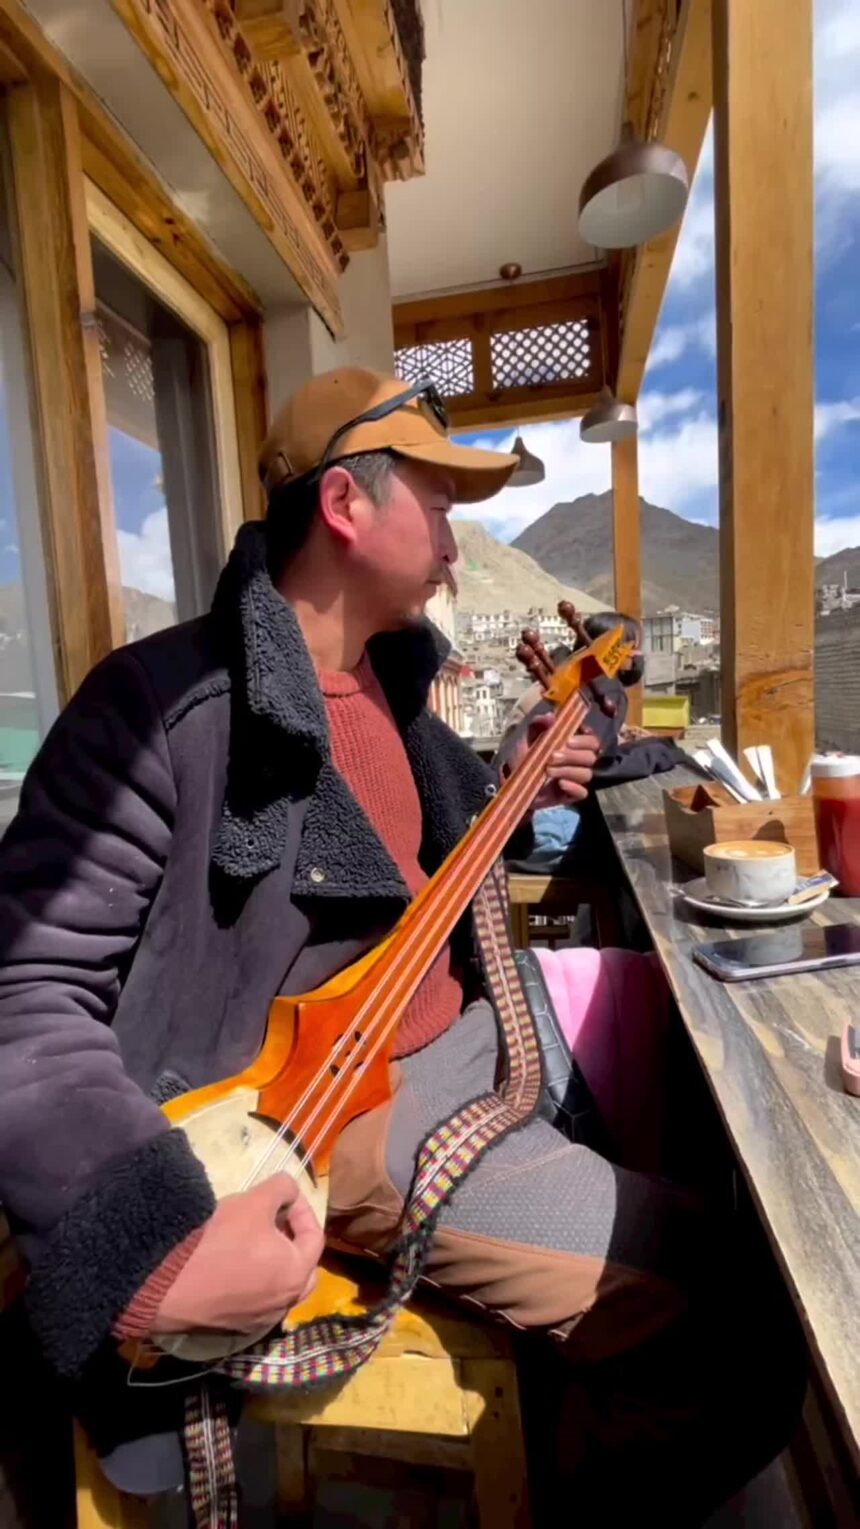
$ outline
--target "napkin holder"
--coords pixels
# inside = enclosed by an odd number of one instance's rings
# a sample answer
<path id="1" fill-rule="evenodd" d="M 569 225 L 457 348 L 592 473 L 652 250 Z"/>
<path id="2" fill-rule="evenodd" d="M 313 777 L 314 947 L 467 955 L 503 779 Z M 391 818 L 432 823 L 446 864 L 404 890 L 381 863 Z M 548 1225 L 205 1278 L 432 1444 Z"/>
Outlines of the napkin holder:
<path id="1" fill-rule="evenodd" d="M 766 840 L 791 844 L 795 848 L 799 876 L 811 875 L 820 869 L 812 799 L 807 795 L 739 804 L 722 785 L 711 782 L 664 791 L 664 808 L 670 849 L 673 856 L 700 874 L 704 873 L 704 849 L 711 844 L 736 840 Z"/>

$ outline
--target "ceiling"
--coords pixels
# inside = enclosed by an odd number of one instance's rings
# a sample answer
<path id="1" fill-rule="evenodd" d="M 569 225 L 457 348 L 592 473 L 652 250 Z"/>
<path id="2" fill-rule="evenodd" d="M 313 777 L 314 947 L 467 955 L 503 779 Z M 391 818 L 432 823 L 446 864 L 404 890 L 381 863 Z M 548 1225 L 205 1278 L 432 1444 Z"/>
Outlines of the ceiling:
<path id="1" fill-rule="evenodd" d="M 588 172 L 616 143 L 620 122 L 623 75 L 621 35 L 622 0 L 423 0 L 427 50 L 424 91 L 426 174 L 419 179 L 387 186 L 386 199 L 392 291 L 397 299 L 495 282 L 502 263 L 518 261 L 526 275 L 554 273 L 594 261 L 596 253 L 579 239 L 576 223 L 579 189 Z"/>

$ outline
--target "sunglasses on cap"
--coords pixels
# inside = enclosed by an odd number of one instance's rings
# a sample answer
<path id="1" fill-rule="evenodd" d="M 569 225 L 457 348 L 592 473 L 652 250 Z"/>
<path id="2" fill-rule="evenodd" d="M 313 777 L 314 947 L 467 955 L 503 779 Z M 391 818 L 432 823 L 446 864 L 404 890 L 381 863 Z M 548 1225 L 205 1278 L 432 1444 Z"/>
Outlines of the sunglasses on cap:
<path id="1" fill-rule="evenodd" d="M 417 401 L 425 405 L 443 431 L 447 433 L 449 425 L 448 417 L 443 400 L 435 384 L 427 378 L 423 378 L 402 392 L 364 412 L 340 426 L 327 443 L 319 463 L 306 476 L 306 482 L 314 482 L 336 459 L 336 449 L 339 442 L 354 429 L 363 424 L 377 422 Z"/>

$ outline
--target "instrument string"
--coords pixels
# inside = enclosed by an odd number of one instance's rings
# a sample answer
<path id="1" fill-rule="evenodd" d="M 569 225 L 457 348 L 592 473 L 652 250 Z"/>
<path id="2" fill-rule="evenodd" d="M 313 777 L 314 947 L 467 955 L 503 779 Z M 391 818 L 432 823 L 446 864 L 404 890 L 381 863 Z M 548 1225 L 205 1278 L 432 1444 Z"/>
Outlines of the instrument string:
<path id="1" fill-rule="evenodd" d="M 401 1017 L 403 1008 L 423 976 L 424 971 L 415 974 L 415 965 L 421 963 L 422 954 L 426 953 L 428 943 L 434 942 L 438 930 L 434 927 L 429 930 L 417 955 L 417 962 L 413 961 L 400 970 L 387 974 L 395 979 L 400 979 L 400 990 L 386 994 L 377 1016 L 380 1021 L 394 1005 L 394 1011 L 385 1023 L 384 1030 L 369 1048 L 360 1065 L 365 1067 L 374 1058 Z M 319 1128 L 316 1136 L 311 1143 L 305 1145 L 305 1152 L 298 1166 L 298 1171 L 304 1170 L 336 1121 L 338 1112 L 334 1112 Z M 333 1092 L 329 1089 L 321 1098 L 316 1109 L 302 1127 L 303 1137 Z M 360 1072 L 356 1068 L 344 1088 L 338 1108 L 354 1090 L 360 1079 Z M 435 957 L 436 950 L 432 949 L 424 966 L 425 970 Z M 465 900 L 469 902 L 477 887 L 473 887 Z M 487 873 L 483 863 L 480 868 L 480 879 Z M 503 830 L 503 844 L 508 835 L 507 823 Z M 583 716 L 587 710 L 587 704 L 583 702 Z M 372 994 L 369 1003 L 375 1001 Z M 537 773 L 543 775 L 539 766 Z M 369 1029 L 365 1034 L 366 1039 L 369 1034 Z"/>
<path id="2" fill-rule="evenodd" d="M 475 824 L 472 833 L 458 846 L 436 874 L 442 880 L 456 860 L 459 874 L 454 885 L 448 888 L 441 907 L 425 897 L 409 919 L 408 912 L 403 919 L 417 925 L 415 939 L 394 968 L 388 969 L 351 1020 L 338 1042 L 331 1049 L 288 1117 L 275 1132 L 240 1187 L 249 1188 L 289 1134 L 303 1137 L 337 1094 L 337 1108 L 319 1128 L 311 1146 L 306 1146 L 297 1172 L 305 1168 L 335 1122 L 338 1110 L 358 1085 L 362 1068 L 369 1064 L 400 1019 L 403 1010 L 492 863 L 542 783 L 548 758 L 557 746 L 561 736 L 580 726 L 589 705 L 577 690 L 560 706 L 553 724 L 536 743 Z M 370 1010 L 376 1010 L 361 1035 L 364 1044 L 360 1064 L 349 1073 L 342 1067 L 318 1098 L 310 1114 L 298 1124 L 301 1113 L 349 1045 Z"/>

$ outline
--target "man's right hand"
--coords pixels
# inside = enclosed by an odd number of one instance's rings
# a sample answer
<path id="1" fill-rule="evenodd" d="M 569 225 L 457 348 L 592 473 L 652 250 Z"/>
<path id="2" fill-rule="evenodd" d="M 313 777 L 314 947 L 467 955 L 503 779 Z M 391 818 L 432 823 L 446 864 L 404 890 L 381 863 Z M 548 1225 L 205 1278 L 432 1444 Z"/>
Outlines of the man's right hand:
<path id="1" fill-rule="evenodd" d="M 324 1244 L 324 1234 L 311 1207 L 290 1175 L 278 1174 L 249 1190 L 222 1199 L 204 1228 L 202 1238 L 162 1300 L 151 1327 L 152 1335 L 182 1333 L 200 1329 L 244 1333 L 277 1325 L 288 1310 L 306 1298 L 312 1291 Z"/>

